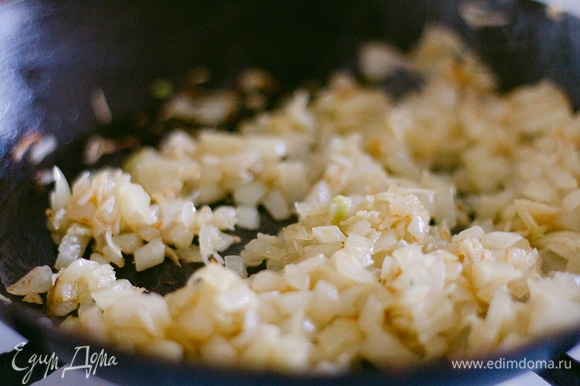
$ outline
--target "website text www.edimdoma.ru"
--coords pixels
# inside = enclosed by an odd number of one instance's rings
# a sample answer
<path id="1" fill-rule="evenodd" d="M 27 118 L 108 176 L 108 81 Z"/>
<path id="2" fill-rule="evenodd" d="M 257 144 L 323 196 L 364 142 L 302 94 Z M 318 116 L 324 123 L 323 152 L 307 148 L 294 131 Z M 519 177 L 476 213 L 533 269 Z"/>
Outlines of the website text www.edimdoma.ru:
<path id="1" fill-rule="evenodd" d="M 525 358 L 519 359 L 513 359 L 499 358 L 494 360 L 452 360 L 451 363 L 453 369 L 476 369 L 499 370 L 510 370 L 514 369 L 538 371 L 538 370 L 555 369 L 572 369 L 572 360 L 529 360 Z"/>

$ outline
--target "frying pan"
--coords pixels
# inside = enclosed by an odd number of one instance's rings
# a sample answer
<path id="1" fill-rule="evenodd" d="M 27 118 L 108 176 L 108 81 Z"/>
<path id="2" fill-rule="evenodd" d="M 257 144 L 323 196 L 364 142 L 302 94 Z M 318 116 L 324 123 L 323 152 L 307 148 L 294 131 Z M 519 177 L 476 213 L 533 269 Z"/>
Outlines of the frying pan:
<path id="1" fill-rule="evenodd" d="M 307 81 L 324 79 L 331 71 L 341 68 L 357 72 L 356 55 L 358 44 L 370 40 L 384 40 L 404 50 L 411 49 L 428 23 L 438 22 L 456 30 L 495 71 L 502 91 L 549 77 L 567 93 L 575 110 L 580 107 L 580 21 L 569 14 L 549 15 L 543 5 L 530 1 L 470 1 L 490 12 L 501 12 L 507 23 L 473 26 L 460 13 L 462 1 L 407 0 L 321 1 L 317 2 L 249 0 L 231 1 L 129 1 L 97 0 L 92 2 L 29 0 L 0 2 L 0 293 L 12 300 L 10 305 L 1 304 L 0 317 L 46 353 L 56 352 L 61 360 L 71 361 L 75 347 L 88 345 L 98 351 L 102 346 L 83 337 L 67 334 L 47 323 L 41 307 L 27 305 L 7 294 L 5 288 L 37 265 L 52 264 L 57 253 L 45 225 L 44 209 L 48 206 L 47 191 L 35 183 L 40 171 L 57 163 L 69 177 L 88 167 L 83 163 L 82 153 L 86 137 L 97 132 L 110 137 L 129 134 L 139 137 L 142 143 L 154 143 L 159 135 L 148 128 L 160 103 L 150 94 L 151 81 L 161 78 L 184 82 L 191 67 L 202 66 L 212 69 L 211 88 L 229 87 L 241 70 L 250 66 L 267 68 L 279 81 L 281 94 Z M 491 370 L 455 370 L 445 361 L 430 362 L 421 367 L 395 371 L 363 369 L 332 378 L 277 374 L 270 372 L 215 367 L 198 364 L 173 364 L 104 347 L 117 359 L 117 365 L 99 368 L 96 374 L 119 384 L 182 384 L 186 383 L 291 384 L 301 381 L 340 384 L 388 383 L 403 384 L 486 384 L 510 377 L 522 369 Z M 501 355 L 506 359 L 548 360 L 557 358 L 580 339 L 579 327 Z M 182 284 L 195 267 L 178 270 L 169 263 L 137 275 L 129 271 L 122 274 L 139 284 L 163 294 Z M 57 150 L 31 163 L 30 153 L 17 147 L 31 132 L 56 138 Z M 89 99 L 96 89 L 104 91 L 112 113 L 113 121 L 105 125 L 94 118 Z M 119 160 L 112 155 L 101 162 L 114 163 Z"/>

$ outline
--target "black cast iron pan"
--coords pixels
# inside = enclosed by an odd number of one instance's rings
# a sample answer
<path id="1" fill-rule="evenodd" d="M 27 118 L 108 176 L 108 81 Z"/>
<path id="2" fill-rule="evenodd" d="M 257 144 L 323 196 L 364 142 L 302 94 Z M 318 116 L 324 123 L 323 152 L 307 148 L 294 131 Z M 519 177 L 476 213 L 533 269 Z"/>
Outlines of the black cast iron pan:
<path id="1" fill-rule="evenodd" d="M 45 227 L 44 211 L 48 204 L 47 193 L 34 182 L 39 170 L 57 163 L 69 177 L 88 167 L 81 162 L 85 139 L 92 133 L 121 137 L 127 134 L 139 137 L 142 143 L 154 143 L 160 134 L 149 129 L 159 103 L 150 94 L 151 81 L 160 78 L 183 81 L 191 67 L 204 66 L 212 69 L 211 87 L 228 87 L 243 68 L 256 65 L 272 72 L 280 83 L 280 94 L 313 79 L 324 79 L 332 70 L 346 68 L 356 72 L 357 45 L 371 39 L 383 39 L 405 50 L 415 44 L 425 25 L 434 21 L 453 27 L 496 71 L 502 91 L 549 76 L 567 92 L 576 110 L 580 105 L 580 21 L 567 13 L 551 19 L 543 6 L 529 0 L 476 1 L 477 5 L 504 12 L 508 24 L 475 28 L 465 23 L 458 10 L 462 1 L 415 0 L 298 2 L 294 1 L 130 1 L 122 2 L 102 0 L 88 2 L 29 0 L 0 2 L 0 293 L 8 297 L 5 289 L 36 265 L 53 264 L 57 252 Z M 178 365 L 124 353 L 107 346 L 107 352 L 117 358 L 118 365 L 100 368 L 97 375 L 120 384 L 215 384 L 220 383 L 259 384 L 288 384 L 300 381 L 342 384 L 386 383 L 443 384 L 485 384 L 501 380 L 521 370 L 455 370 L 443 362 L 429 363 L 422 367 L 398 372 L 361 369 L 339 378 L 307 378 L 256 371 L 216 368 L 196 364 Z M 62 361 L 70 361 L 76 346 L 89 344 L 97 350 L 100 346 L 81 337 L 67 335 L 44 322 L 42 309 L 28 306 L 13 298 L 12 305 L 0 307 L 0 316 L 44 352 L 57 352 Z M 555 359 L 580 339 L 580 328 L 566 332 L 504 355 L 505 359 Z M 153 291 L 165 293 L 182 284 L 195 267 L 178 270 L 169 263 L 138 275 L 128 271 L 122 274 Z M 32 132 L 56 136 L 59 147 L 39 164 L 31 163 L 27 154 L 15 156 L 15 145 Z M 104 90 L 114 121 L 103 126 L 92 115 L 89 100 L 95 89 Z M 404 92 L 405 83 L 394 83 L 397 92 Z M 578 368 L 565 376 L 577 381 Z M 118 162 L 114 156 L 101 162 Z M 269 223 L 266 228 L 273 229 L 277 224 Z"/>

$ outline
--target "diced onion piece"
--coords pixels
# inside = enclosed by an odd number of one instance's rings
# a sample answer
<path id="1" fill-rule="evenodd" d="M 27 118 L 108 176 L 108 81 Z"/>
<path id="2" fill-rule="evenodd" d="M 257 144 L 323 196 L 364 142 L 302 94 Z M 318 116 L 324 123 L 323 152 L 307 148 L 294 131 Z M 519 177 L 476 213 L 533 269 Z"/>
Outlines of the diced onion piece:
<path id="1" fill-rule="evenodd" d="M 239 152 L 243 147 L 243 143 L 241 137 L 233 134 L 215 131 L 205 130 L 200 133 L 200 141 L 206 151 L 216 154 L 225 155 Z"/>
<path id="2" fill-rule="evenodd" d="M 241 228 L 252 230 L 258 229 L 260 225 L 260 217 L 258 209 L 256 207 L 250 206 L 241 205 L 236 208 L 236 216 L 238 221 L 237 225 Z"/>
<path id="3" fill-rule="evenodd" d="M 226 268 L 230 269 L 238 274 L 243 278 L 247 277 L 247 273 L 242 259 L 239 255 L 228 255 L 224 257 L 224 259 Z"/>
<path id="4" fill-rule="evenodd" d="M 60 170 L 56 165 L 53 169 L 53 176 L 55 184 L 54 190 L 50 196 L 51 207 L 55 212 L 66 207 L 70 203 L 72 196 L 71 190 L 69 184 L 61 170 Z"/>
<path id="5" fill-rule="evenodd" d="M 52 271 L 50 267 L 46 265 L 36 267 L 15 283 L 11 285 L 7 288 L 7 292 L 13 295 L 22 296 L 26 295 L 29 293 L 46 293 L 52 286 Z"/>
<path id="6" fill-rule="evenodd" d="M 22 299 L 23 302 L 37 304 L 43 304 L 43 300 L 41 296 L 37 293 L 31 292 L 29 293 L 27 293 Z"/>
<path id="7" fill-rule="evenodd" d="M 263 196 L 267 193 L 268 189 L 264 183 L 260 181 L 251 181 L 244 184 L 237 188 L 234 192 L 234 198 L 235 202 L 242 205 L 255 206 L 259 203 Z"/>
<path id="8" fill-rule="evenodd" d="M 262 136 L 254 135 L 256 136 L 248 136 L 246 139 L 245 147 L 251 150 L 258 151 L 261 155 L 264 160 L 277 160 L 283 157 L 287 154 L 286 146 L 282 139 L 274 137 Z"/>
<path id="9" fill-rule="evenodd" d="M 134 253 L 134 252 L 138 247 L 142 246 L 142 240 L 134 233 L 125 233 L 123 234 L 116 235 L 112 237 L 112 242 L 119 247 L 123 253 L 130 254 Z"/>
<path id="10" fill-rule="evenodd" d="M 165 246 L 161 238 L 155 238 L 148 243 L 136 249 L 134 253 L 134 258 L 136 267 L 136 271 L 140 272 L 147 269 L 160 264 L 164 262 L 165 256 Z"/>
<path id="11" fill-rule="evenodd" d="M 327 226 L 320 226 L 312 228 L 312 232 L 316 239 L 321 243 L 325 243 L 342 241 L 346 241 L 346 237 L 342 232 L 339 227 L 331 225 Z"/>
<path id="12" fill-rule="evenodd" d="M 77 259 L 81 258 L 88 244 L 92 237 L 91 232 L 88 228 L 74 223 L 67 231 L 60 244 L 58 249 L 59 253 L 55 262 L 55 266 L 56 270 L 66 267 Z"/>
<path id="13" fill-rule="evenodd" d="M 76 286 L 72 283 L 57 278 L 53 286 L 49 291 L 47 295 L 48 309 L 48 314 L 56 316 L 64 316 L 78 308 L 77 293 Z"/>
<path id="14" fill-rule="evenodd" d="M 262 202 L 264 206 L 273 218 L 278 221 L 283 220 L 288 218 L 291 214 L 289 204 L 280 191 L 273 189 L 263 198 Z"/>

